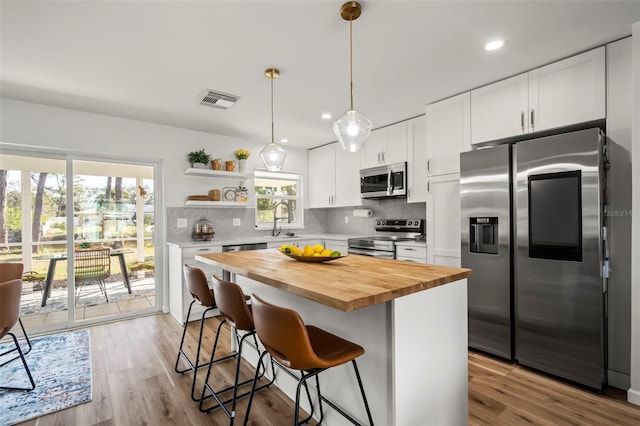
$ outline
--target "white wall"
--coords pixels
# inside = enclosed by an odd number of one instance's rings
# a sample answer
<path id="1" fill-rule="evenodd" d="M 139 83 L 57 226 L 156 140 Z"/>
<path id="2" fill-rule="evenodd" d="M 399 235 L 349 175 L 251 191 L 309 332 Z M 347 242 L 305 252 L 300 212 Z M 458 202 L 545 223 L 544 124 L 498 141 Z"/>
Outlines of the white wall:
<path id="1" fill-rule="evenodd" d="M 640 266 L 638 261 L 640 257 L 640 192 L 637 188 L 640 188 L 640 22 L 633 24 L 633 62 L 632 66 L 633 86 L 633 109 L 632 136 L 633 143 L 632 148 L 632 162 L 633 166 L 632 177 L 632 184 L 635 188 L 633 192 L 632 217 L 632 261 L 632 283 L 631 304 L 632 308 L 631 317 L 632 326 L 631 331 L 631 387 L 627 394 L 629 402 L 640 405 Z"/>
<path id="2" fill-rule="evenodd" d="M 165 207 L 181 207 L 188 194 L 206 194 L 213 186 L 204 179 L 184 176 L 183 172 L 189 165 L 186 156 L 188 152 L 203 148 L 215 158 L 234 159 L 233 150 L 240 148 L 249 149 L 252 153 L 248 161 L 249 168 L 263 166 L 258 154 L 270 138 L 270 129 L 265 126 L 265 140 L 255 142 L 218 135 L 103 115 L 0 98 L 0 142 L 28 146 L 51 148 L 121 157 L 125 159 L 161 160 L 164 166 L 164 193 Z M 307 165 L 307 149 L 286 147 L 288 153 L 284 168 L 301 172 L 306 175 Z M 238 182 L 227 181 L 226 186 L 237 186 Z"/>

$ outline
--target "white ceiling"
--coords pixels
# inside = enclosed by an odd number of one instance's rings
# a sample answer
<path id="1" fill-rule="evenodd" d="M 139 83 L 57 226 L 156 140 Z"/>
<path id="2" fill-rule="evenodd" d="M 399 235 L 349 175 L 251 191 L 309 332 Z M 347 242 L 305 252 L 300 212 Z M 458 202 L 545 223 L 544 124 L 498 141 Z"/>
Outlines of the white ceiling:
<path id="1" fill-rule="evenodd" d="M 307 1 L 11 1 L 1 0 L 1 96 L 9 98 L 105 114 L 266 142 L 271 139 L 269 81 L 263 74 L 264 68 L 277 67 L 282 75 L 275 83 L 275 139 L 288 138 L 290 145 L 311 148 L 334 140 L 330 122 L 319 118 L 324 111 L 338 117 L 349 107 L 348 23 L 338 16 L 343 0 Z M 630 35 L 632 23 L 640 21 L 640 1 L 430 1 L 362 0 L 363 16 L 354 22 L 354 107 L 370 118 L 376 128 L 424 113 L 424 105 Z M 242 97 L 229 111 L 198 105 L 196 100 L 205 87 Z M 482 49 L 485 42 L 495 37 L 506 37 L 507 45 L 499 52 L 487 53 Z"/>

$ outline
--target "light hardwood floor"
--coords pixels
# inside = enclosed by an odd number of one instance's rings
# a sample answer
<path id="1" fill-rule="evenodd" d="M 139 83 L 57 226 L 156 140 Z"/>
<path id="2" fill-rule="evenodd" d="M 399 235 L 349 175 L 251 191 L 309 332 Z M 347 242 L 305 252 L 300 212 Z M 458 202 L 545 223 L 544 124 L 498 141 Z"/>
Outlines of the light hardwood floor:
<path id="1" fill-rule="evenodd" d="M 167 313 L 91 327 L 94 394 L 91 402 L 23 423 L 31 425 L 224 425 L 229 421 L 219 409 L 207 414 L 200 413 L 196 405 L 190 398 L 191 375 L 178 375 L 173 369 L 182 328 Z M 640 425 L 640 407 L 627 403 L 621 392 L 610 390 L 600 395 L 533 372 L 520 366 L 496 360 L 477 353 L 469 353 L 469 425 Z M 276 388 L 272 387 L 259 393 L 252 408 L 251 425 L 291 425 L 293 418 L 293 403 Z M 213 318 L 206 321 L 205 347 L 211 348 L 217 320 Z M 189 350 L 195 350 L 198 322 L 190 323 L 188 337 Z M 230 381 L 232 362 L 226 368 L 216 368 L 216 379 Z M 242 424 L 247 403 L 245 399 L 239 403 L 236 424 Z M 225 335 L 221 336 L 222 350 L 227 352 L 229 339 L 228 328 L 223 326 Z M 247 364 L 242 368 L 249 377 L 253 371 Z"/>

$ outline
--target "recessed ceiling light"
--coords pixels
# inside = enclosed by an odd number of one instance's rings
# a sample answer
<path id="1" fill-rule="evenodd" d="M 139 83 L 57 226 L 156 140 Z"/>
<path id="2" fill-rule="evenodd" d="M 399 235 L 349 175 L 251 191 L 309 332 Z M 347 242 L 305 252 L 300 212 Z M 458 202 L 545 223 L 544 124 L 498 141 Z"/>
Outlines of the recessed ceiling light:
<path id="1" fill-rule="evenodd" d="M 505 44 L 504 40 L 500 39 L 496 39 L 489 42 L 485 45 L 485 50 L 490 51 L 496 50 L 502 48 Z"/>
<path id="2" fill-rule="evenodd" d="M 332 118 L 332 115 L 329 113 L 323 113 L 321 116 L 321 118 L 327 120 Z"/>
<path id="3" fill-rule="evenodd" d="M 283 138 L 279 141 L 282 143 L 288 143 L 288 139 L 284 138 Z"/>

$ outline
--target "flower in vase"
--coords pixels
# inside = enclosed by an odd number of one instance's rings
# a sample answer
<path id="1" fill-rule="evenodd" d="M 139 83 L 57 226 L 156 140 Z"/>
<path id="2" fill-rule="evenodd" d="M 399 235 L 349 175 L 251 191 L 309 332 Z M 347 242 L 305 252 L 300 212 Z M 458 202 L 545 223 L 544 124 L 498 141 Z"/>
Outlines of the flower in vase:
<path id="1" fill-rule="evenodd" d="M 234 153 L 237 159 L 240 160 L 247 160 L 250 155 L 250 151 L 245 149 L 239 149 L 235 151 L 234 152 Z"/>

